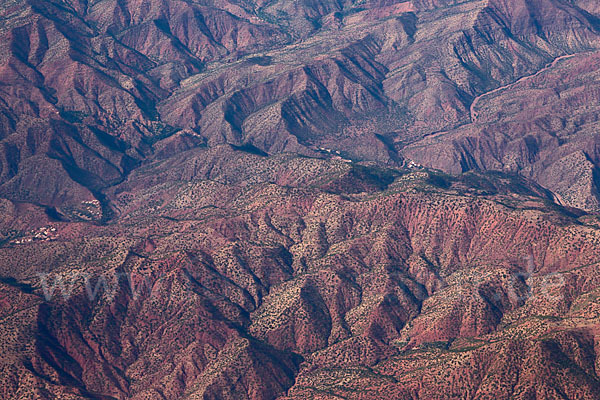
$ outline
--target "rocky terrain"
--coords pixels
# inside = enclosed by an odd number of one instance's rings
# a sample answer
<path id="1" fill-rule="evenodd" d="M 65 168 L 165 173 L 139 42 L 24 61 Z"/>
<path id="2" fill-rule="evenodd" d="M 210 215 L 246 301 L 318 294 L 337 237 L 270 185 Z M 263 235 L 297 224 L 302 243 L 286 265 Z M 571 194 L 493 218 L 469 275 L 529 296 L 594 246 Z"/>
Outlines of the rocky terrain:
<path id="1" fill-rule="evenodd" d="M 455 0 L 373 1 L 81 0 L 2 0 L 0 10 L 0 397 L 7 399 L 380 399 L 383 393 L 391 399 L 600 399 L 600 169 L 600 107 L 600 6 L 593 0 Z"/>
<path id="2" fill-rule="evenodd" d="M 317 158 L 324 149 L 341 152 L 345 158 L 402 166 L 408 160 L 449 172 L 476 170 L 503 170 L 519 172 L 556 193 L 563 204 L 598 211 L 596 128 L 598 96 L 597 75 L 600 16 L 595 2 L 558 0 L 517 0 L 376 2 L 288 2 L 251 3 L 162 1 L 31 1 L 2 1 L 0 36 L 0 193 L 6 198 L 50 207 L 71 206 L 95 199 L 108 206 L 104 191 L 125 179 L 139 164 L 189 148 L 227 144 L 248 147 L 267 154 L 296 153 Z"/>

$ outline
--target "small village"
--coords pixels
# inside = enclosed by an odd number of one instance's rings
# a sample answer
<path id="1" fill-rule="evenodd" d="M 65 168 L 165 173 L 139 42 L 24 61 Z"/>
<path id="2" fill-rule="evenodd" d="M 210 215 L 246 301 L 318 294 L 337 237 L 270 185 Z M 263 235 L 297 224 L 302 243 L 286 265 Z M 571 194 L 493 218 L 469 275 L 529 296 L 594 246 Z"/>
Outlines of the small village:
<path id="1" fill-rule="evenodd" d="M 24 244 L 33 242 L 38 241 L 52 241 L 58 239 L 58 235 L 57 228 L 53 226 L 45 226 L 39 228 L 35 230 L 30 231 L 23 236 L 13 240 L 11 243 L 16 244 Z"/>

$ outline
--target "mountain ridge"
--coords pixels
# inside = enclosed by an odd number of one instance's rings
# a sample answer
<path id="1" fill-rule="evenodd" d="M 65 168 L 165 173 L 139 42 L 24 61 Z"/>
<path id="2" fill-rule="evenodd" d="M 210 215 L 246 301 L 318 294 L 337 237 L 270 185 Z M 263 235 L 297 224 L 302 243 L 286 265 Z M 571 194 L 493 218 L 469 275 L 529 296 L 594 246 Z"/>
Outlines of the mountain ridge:
<path id="1" fill-rule="evenodd" d="M 600 397 L 598 248 L 600 244 L 598 128 L 600 9 L 593 0 L 486 0 L 340 1 L 17 0 L 0 2 L 0 340 L 0 392 L 5 399 L 377 399 L 384 393 L 399 399 L 594 399 Z"/>

